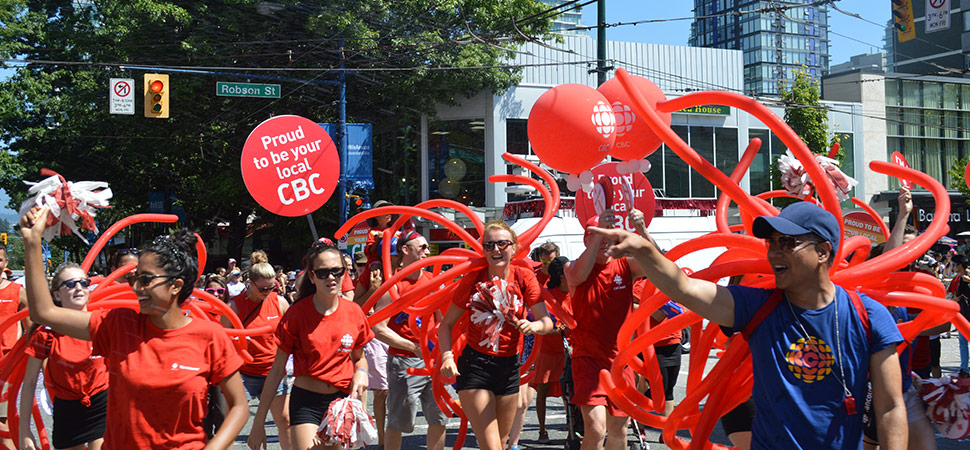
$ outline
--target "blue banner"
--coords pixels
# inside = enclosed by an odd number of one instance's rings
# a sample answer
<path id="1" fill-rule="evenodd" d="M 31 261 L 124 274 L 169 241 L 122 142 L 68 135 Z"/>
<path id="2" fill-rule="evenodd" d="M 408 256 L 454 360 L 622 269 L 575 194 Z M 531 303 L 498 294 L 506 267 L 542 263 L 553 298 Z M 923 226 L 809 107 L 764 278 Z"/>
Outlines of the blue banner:
<path id="1" fill-rule="evenodd" d="M 358 189 L 370 189 L 374 188 L 372 163 L 373 157 L 372 124 L 366 123 L 346 123 L 348 150 L 348 161 L 341 161 L 341 178 L 347 181 L 346 191 L 352 191 Z M 339 150 L 340 146 L 337 124 L 333 123 L 319 123 L 331 137 Z"/>

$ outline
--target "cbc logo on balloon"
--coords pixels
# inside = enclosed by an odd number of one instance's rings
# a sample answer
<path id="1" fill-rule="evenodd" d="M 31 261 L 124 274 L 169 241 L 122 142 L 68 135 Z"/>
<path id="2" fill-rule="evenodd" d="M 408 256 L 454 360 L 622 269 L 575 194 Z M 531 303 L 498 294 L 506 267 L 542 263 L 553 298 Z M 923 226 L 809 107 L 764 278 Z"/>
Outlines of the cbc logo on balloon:
<path id="1" fill-rule="evenodd" d="M 600 100 L 594 105 L 593 112 L 591 119 L 597 130 L 604 138 L 609 138 L 614 131 L 616 122 L 613 110 L 610 106 Z"/>
<path id="2" fill-rule="evenodd" d="M 626 132 L 631 130 L 636 119 L 636 115 L 632 111 L 630 107 L 622 102 L 617 101 L 612 104 L 616 125 L 616 133 L 617 137 L 624 136 Z"/>

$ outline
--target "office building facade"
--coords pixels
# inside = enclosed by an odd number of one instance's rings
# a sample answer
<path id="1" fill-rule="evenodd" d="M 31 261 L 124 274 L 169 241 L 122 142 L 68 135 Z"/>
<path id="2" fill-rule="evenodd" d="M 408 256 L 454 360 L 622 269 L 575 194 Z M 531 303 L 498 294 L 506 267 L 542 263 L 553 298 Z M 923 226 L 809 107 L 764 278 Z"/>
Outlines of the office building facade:
<path id="1" fill-rule="evenodd" d="M 804 69 L 814 78 L 820 78 L 829 68 L 828 10 L 826 5 L 814 5 L 811 0 L 767 1 L 747 0 L 694 0 L 694 19 L 691 30 L 689 46 L 742 50 L 744 62 L 744 93 L 750 95 L 774 95 L 778 93 L 778 82 L 792 82 L 795 70 Z"/>

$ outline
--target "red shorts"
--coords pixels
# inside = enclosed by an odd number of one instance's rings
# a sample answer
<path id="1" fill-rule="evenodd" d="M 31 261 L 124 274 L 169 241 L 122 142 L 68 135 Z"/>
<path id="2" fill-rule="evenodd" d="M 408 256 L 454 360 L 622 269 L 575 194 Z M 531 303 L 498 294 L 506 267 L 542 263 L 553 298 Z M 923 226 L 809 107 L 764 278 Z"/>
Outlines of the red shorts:
<path id="1" fill-rule="evenodd" d="M 591 357 L 572 357 L 572 366 L 574 393 L 571 403 L 582 406 L 587 405 L 595 406 L 604 405 L 611 416 L 622 417 L 629 417 L 626 413 L 617 407 L 608 397 L 605 386 L 600 382 L 600 370 L 610 370 L 611 362 L 603 359 Z M 629 367 L 624 367 L 623 378 L 630 386 L 635 386 L 634 371 Z"/>
<path id="2" fill-rule="evenodd" d="M 535 375 L 528 385 L 534 388 L 541 384 L 550 384 L 550 389 L 548 395 L 554 397 L 559 397 L 561 393 L 559 381 L 564 369 L 565 357 L 565 353 L 558 353 L 548 354 L 541 352 L 536 358 L 534 366 Z"/>

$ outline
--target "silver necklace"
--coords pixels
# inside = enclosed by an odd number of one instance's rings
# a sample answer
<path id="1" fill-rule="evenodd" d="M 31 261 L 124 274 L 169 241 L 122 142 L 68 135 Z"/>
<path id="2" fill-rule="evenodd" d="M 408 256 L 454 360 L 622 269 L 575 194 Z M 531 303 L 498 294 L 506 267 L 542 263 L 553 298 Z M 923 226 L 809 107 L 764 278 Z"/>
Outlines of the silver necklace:
<path id="1" fill-rule="evenodd" d="M 841 347 L 837 295 L 833 299 L 835 311 L 836 345 L 839 372 L 840 376 L 833 375 L 843 388 L 844 398 L 844 405 L 848 414 L 852 415 L 857 413 L 855 400 L 845 381 Z M 785 300 L 789 310 L 804 335 L 806 341 L 814 345 L 817 350 L 820 350 L 820 345 L 817 339 L 813 339 L 809 334 L 795 313 L 790 301 L 786 296 Z"/>

